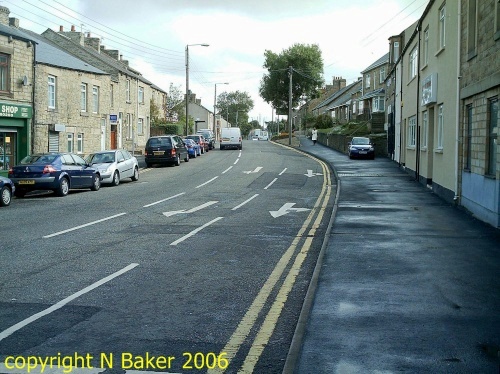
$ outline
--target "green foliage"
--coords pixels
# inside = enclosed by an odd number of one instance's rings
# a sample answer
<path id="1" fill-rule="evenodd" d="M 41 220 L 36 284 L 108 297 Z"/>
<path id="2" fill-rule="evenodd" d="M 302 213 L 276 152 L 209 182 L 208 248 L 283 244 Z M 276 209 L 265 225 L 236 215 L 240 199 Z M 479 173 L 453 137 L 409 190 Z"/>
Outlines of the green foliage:
<path id="1" fill-rule="evenodd" d="M 265 60 L 263 67 L 267 69 L 268 73 L 264 75 L 261 81 L 259 92 L 261 97 L 275 108 L 282 110 L 288 115 L 289 103 L 289 85 L 290 79 L 289 75 L 290 67 L 293 67 L 292 86 L 292 107 L 296 107 L 301 99 L 314 97 L 317 93 L 317 87 L 323 85 L 323 62 L 321 52 L 318 45 L 293 44 L 293 46 L 283 51 L 279 54 L 266 50 L 264 54 Z"/>
<path id="2" fill-rule="evenodd" d="M 332 117 L 326 114 L 323 114 L 316 117 L 315 120 L 314 124 L 317 129 L 325 129 L 333 127 L 334 123 Z"/>
<path id="3" fill-rule="evenodd" d="M 225 92 L 218 95 L 217 102 L 217 112 L 221 114 L 226 120 L 234 126 L 238 125 L 240 128 L 242 124 L 248 123 L 248 112 L 252 110 L 254 106 L 254 103 L 249 94 L 246 92 L 234 91 L 236 92 Z"/>

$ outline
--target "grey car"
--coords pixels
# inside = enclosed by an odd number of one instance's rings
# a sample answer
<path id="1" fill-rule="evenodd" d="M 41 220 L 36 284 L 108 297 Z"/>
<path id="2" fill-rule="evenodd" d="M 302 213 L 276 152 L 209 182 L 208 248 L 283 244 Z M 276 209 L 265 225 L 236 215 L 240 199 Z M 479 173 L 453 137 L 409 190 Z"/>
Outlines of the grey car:
<path id="1" fill-rule="evenodd" d="M 127 151 L 125 150 L 107 150 L 90 154 L 86 158 L 87 163 L 99 170 L 102 179 L 101 183 L 115 186 L 119 185 L 121 180 L 127 178 L 131 178 L 133 182 L 139 180 L 139 171 L 138 160 Z"/>

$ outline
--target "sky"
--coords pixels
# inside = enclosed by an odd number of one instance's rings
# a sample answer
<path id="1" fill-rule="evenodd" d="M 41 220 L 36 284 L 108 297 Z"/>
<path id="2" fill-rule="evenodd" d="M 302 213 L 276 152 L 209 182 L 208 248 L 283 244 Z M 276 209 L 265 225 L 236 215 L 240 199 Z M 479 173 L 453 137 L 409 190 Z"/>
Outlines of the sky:
<path id="1" fill-rule="evenodd" d="M 423 12 L 429 0 L 138 0 L 0 0 L 0 5 L 9 8 L 10 16 L 20 19 L 20 27 L 39 33 L 49 28 L 57 32 L 62 25 L 67 32 L 74 24 L 76 29 L 100 38 L 102 45 L 109 49 L 118 49 L 130 66 L 141 72 L 144 77 L 168 92 L 171 83 L 185 93 L 186 82 L 185 49 L 189 44 L 189 88 L 207 109 L 213 111 L 215 93 L 240 91 L 248 93 L 254 102 L 254 108 L 249 114 L 250 119 L 258 120 L 261 124 L 272 119 L 272 107 L 259 96 L 260 80 L 267 71 L 263 68 L 265 51 L 269 50 L 278 54 L 295 44 L 317 44 L 322 52 L 325 84 L 331 84 L 334 76 L 345 78 L 348 85 L 361 76 L 360 72 L 388 52 L 388 38 L 401 32 L 417 20 Z M 197 44 L 210 44 L 206 48 Z"/>

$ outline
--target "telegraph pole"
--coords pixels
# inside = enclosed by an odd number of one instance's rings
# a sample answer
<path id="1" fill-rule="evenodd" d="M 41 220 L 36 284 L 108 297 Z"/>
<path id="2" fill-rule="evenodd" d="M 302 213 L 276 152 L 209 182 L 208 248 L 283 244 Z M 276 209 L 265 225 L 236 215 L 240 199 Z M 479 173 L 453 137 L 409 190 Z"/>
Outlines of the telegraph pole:
<path id="1" fill-rule="evenodd" d="M 291 65 L 289 68 L 289 109 L 288 114 L 289 140 L 289 144 L 291 147 L 292 143 L 292 86 L 293 68 Z"/>

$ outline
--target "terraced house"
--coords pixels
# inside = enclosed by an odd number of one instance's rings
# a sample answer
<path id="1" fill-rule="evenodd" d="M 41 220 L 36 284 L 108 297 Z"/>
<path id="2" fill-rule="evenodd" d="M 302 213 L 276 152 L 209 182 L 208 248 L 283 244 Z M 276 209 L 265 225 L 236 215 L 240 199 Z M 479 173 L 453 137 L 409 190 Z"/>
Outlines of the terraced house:
<path id="1" fill-rule="evenodd" d="M 6 175 L 10 166 L 14 164 L 31 152 L 33 101 L 33 84 L 35 71 L 34 62 L 36 44 L 34 40 L 19 32 L 16 28 L 16 20 L 9 17 L 10 12 L 8 8 L 0 6 L 0 175 Z"/>

